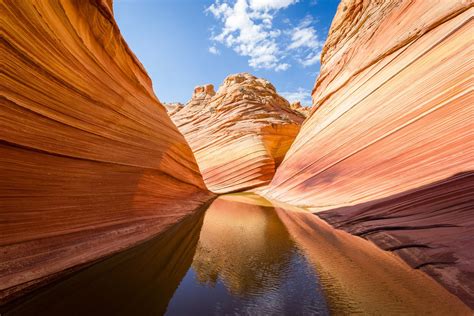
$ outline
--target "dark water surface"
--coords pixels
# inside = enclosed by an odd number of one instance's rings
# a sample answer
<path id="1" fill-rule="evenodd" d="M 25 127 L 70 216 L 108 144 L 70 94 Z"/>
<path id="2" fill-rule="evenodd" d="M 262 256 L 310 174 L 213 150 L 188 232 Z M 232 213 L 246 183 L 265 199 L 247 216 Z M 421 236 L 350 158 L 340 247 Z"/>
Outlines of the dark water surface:
<path id="1" fill-rule="evenodd" d="M 316 219 L 314 215 L 277 206 L 255 195 L 241 194 L 218 197 L 206 211 L 190 216 L 159 237 L 104 260 L 36 292 L 20 301 L 6 307 L 2 315 L 249 315 L 320 315 L 362 313 L 367 314 L 433 313 L 462 312 L 464 308 L 457 299 L 420 272 L 411 269 L 392 255 L 379 250 L 368 242 L 333 229 Z"/>

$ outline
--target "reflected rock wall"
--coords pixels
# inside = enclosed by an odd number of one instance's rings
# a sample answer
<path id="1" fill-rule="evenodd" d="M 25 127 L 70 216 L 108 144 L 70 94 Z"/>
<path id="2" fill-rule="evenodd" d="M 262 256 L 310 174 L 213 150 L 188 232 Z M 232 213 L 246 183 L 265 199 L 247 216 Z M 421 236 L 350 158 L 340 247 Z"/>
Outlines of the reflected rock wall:
<path id="1" fill-rule="evenodd" d="M 113 17 L 111 1 L 10 1 L 0 3 L 3 32 L 1 50 L 3 61 L 0 116 L 0 254 L 0 299 L 8 298 L 14 293 L 50 278 L 60 272 L 91 261 L 151 237 L 198 208 L 213 196 L 206 189 L 193 155 L 183 136 L 178 131 L 153 93 L 150 79 L 123 39 Z"/>
<path id="2" fill-rule="evenodd" d="M 382 199 L 360 204 L 355 206 L 342 208 L 318 213 L 318 216 L 332 224 L 336 228 L 343 229 L 351 233 L 368 239 L 374 242 L 383 249 L 394 252 L 401 257 L 412 267 L 426 272 L 463 300 L 472 307 L 474 306 L 474 254 L 472 250 L 474 246 L 474 201 L 473 197 L 474 187 L 474 172 L 465 172 L 420 188 Z"/>
<path id="3" fill-rule="evenodd" d="M 275 209 L 279 217 L 298 247 L 304 251 L 305 255 L 311 262 L 318 275 L 329 306 L 330 313 L 336 315 L 350 315 L 354 314 L 371 315 L 383 315 L 387 313 L 397 315 L 415 314 L 420 315 L 430 314 L 443 315 L 470 315 L 471 311 L 465 304 L 425 274 L 412 268 L 391 253 L 379 250 L 374 244 L 351 235 L 343 231 L 335 229 L 322 220 L 307 211 L 275 203 Z"/>
<path id="4" fill-rule="evenodd" d="M 207 284 L 214 287 L 219 277 L 230 292 L 238 296 L 244 296 L 248 293 L 256 293 L 271 288 L 279 288 L 282 276 L 289 267 L 294 245 L 290 239 L 284 226 L 266 200 L 260 199 L 263 204 L 248 204 L 244 197 L 242 201 L 239 196 L 224 196 L 215 200 L 207 210 L 193 264 L 193 268 L 200 283 Z"/>
<path id="5" fill-rule="evenodd" d="M 271 181 L 276 169 L 281 162 L 297 134 L 305 115 L 291 108 L 289 102 L 279 95 L 272 84 L 266 80 L 254 77 L 246 72 L 228 76 L 216 94 L 212 85 L 208 85 L 196 87 L 192 99 L 180 110 L 171 109 L 171 116 L 177 127 L 184 135 L 192 148 L 206 184 L 211 191 L 218 193 L 226 193 L 244 190 L 267 184 Z"/>
<path id="6" fill-rule="evenodd" d="M 4 315 L 67 315 L 72 313 L 76 315 L 164 315 L 170 300 L 191 264 L 199 237 L 199 233 L 203 222 L 204 212 L 200 211 L 187 217 L 154 239 L 122 252 L 77 273 L 65 280 L 42 289 L 19 304 L 11 304 L 7 307 Z"/>

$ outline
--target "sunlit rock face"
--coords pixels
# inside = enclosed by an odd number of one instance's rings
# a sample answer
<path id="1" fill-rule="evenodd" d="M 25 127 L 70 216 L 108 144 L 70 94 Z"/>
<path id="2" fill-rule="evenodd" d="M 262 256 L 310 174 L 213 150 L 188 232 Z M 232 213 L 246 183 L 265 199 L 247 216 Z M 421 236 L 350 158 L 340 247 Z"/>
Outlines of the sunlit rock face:
<path id="1" fill-rule="evenodd" d="M 296 136 L 305 115 L 291 109 L 288 101 L 277 94 L 275 88 L 269 82 L 246 73 L 228 76 L 216 94 L 212 85 L 196 87 L 192 98 L 184 108 L 172 116 L 179 130 L 184 134 L 194 153 L 207 186 L 213 192 L 224 193 L 242 190 L 268 184 L 272 178 L 276 168 L 281 162 L 286 152 Z"/>
<path id="2" fill-rule="evenodd" d="M 313 91 L 313 114 L 308 118 L 275 175 L 266 196 L 295 204 L 308 206 L 318 210 L 350 205 L 388 196 L 440 180 L 461 172 L 474 168 L 474 144 L 472 116 L 474 109 L 474 98 L 471 89 L 473 82 L 470 72 L 472 68 L 472 9 L 467 1 L 442 1 L 434 5 L 429 1 L 386 1 L 376 2 L 351 0 L 340 4 L 323 51 L 321 72 Z"/>
<path id="3" fill-rule="evenodd" d="M 192 153 L 184 138 L 178 131 L 153 93 L 150 80 L 140 63 L 126 45 L 113 18 L 110 1 L 2 1 L 0 5 L 2 20 L 2 94 L 0 112 L 1 137 L 0 152 L 0 254 L 0 298 L 6 299 L 14 293 L 46 280 L 66 269 L 70 269 L 124 248 L 154 235 L 196 209 L 211 197 L 205 186 Z"/>
<path id="4" fill-rule="evenodd" d="M 474 302 L 472 252 L 465 250 L 474 248 L 474 222 L 472 198 L 473 176 L 468 171 L 474 169 L 474 146 L 473 127 L 474 99 L 472 91 L 472 9 L 468 1 L 442 1 L 434 5 L 428 1 L 392 1 L 372 2 L 354 1 L 342 1 L 334 20 L 322 56 L 322 69 L 313 91 L 314 104 L 311 115 L 305 123 L 270 185 L 266 196 L 298 205 L 306 206 L 315 211 L 330 210 L 319 214 L 337 227 L 372 240 L 385 249 L 394 251 L 414 267 L 426 271 L 473 308 Z"/>
<path id="5" fill-rule="evenodd" d="M 295 101 L 297 102 L 293 102 L 290 104 L 290 108 L 300 113 L 306 117 L 308 116 L 311 110 L 311 108 L 309 107 L 302 106 L 300 101 Z"/>
<path id="6" fill-rule="evenodd" d="M 181 110 L 184 106 L 182 103 L 177 102 L 175 103 L 163 103 L 163 105 L 170 116 L 175 114 L 177 112 Z"/>

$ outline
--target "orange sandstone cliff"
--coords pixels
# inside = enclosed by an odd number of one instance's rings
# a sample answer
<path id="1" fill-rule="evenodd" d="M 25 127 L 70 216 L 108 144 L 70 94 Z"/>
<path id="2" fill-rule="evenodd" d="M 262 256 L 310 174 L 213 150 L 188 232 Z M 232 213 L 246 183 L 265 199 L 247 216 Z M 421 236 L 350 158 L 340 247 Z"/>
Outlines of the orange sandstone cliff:
<path id="1" fill-rule="evenodd" d="M 173 120 L 178 128 L 184 135 L 192 148 L 206 184 L 211 191 L 219 193 L 231 192 L 248 189 L 263 185 L 268 184 L 272 178 L 276 168 L 283 159 L 284 155 L 296 136 L 304 119 L 304 115 L 291 109 L 288 101 L 278 95 L 272 84 L 265 80 L 245 73 L 228 76 L 216 94 L 212 85 L 201 86 L 196 88 L 192 98 L 184 108 L 172 115 Z"/>
<path id="2" fill-rule="evenodd" d="M 1 44 L 2 67 L 0 121 L 0 299 L 6 300 L 14 294 L 50 279 L 59 273 L 97 259 L 155 235 L 195 210 L 213 196 L 206 189 L 191 150 L 153 93 L 151 82 L 142 66 L 127 46 L 113 18 L 111 3 L 102 1 L 7 1 L 0 2 L 3 34 Z"/>
<path id="3" fill-rule="evenodd" d="M 313 106 L 312 111 L 275 175 L 265 194 L 270 198 L 324 212 L 319 215 L 336 226 L 374 241 L 385 249 L 395 251 L 414 267 L 427 272 L 474 308 L 474 273 L 472 248 L 474 250 L 474 178 L 471 172 L 474 168 L 474 105 L 472 72 L 473 22 L 472 1 L 392 1 L 376 1 L 346 0 L 340 4 L 323 51 L 321 72 L 313 91 Z"/>

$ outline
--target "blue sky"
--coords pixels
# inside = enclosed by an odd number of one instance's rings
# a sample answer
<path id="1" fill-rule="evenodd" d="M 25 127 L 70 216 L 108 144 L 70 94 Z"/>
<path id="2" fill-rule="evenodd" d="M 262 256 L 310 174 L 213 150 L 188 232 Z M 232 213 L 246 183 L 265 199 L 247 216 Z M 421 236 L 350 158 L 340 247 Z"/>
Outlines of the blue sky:
<path id="1" fill-rule="evenodd" d="M 227 75 L 240 72 L 248 72 L 268 80 L 274 84 L 278 92 L 291 101 L 299 100 L 306 105 L 310 105 L 310 93 L 319 70 L 319 55 L 339 1 L 335 0 L 139 0 L 114 0 L 114 12 L 117 22 L 126 41 L 145 67 L 152 79 L 155 93 L 162 102 L 188 102 L 195 86 L 212 82 L 217 89 Z"/>

